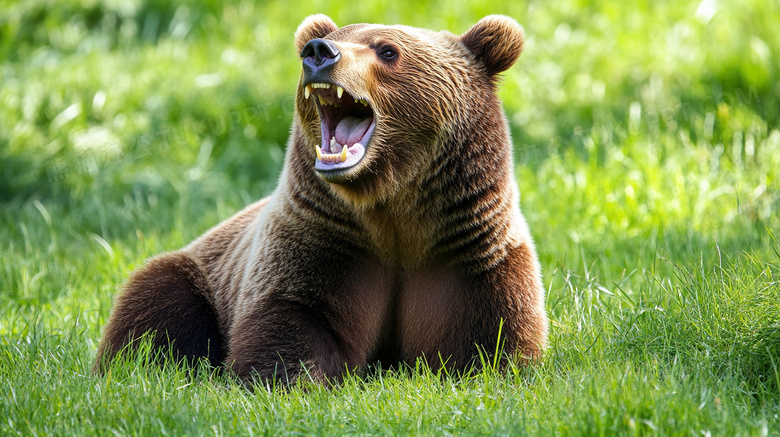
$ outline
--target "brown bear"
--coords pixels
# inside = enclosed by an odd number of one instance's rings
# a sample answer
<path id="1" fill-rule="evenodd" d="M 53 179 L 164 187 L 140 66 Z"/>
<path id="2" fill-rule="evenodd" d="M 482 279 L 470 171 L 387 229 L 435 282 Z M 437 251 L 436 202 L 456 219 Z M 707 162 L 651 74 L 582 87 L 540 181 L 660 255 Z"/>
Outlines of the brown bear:
<path id="1" fill-rule="evenodd" d="M 295 32 L 295 43 L 302 62 L 293 126 L 279 183 L 273 194 L 238 213 L 181 250 L 158 256 L 132 275 L 117 300 L 98 351 L 96 369 L 100 372 L 117 353 L 146 333 L 157 350 L 192 362 L 205 358 L 214 366 L 225 366 L 246 381 L 293 380 L 304 372 L 321 381 L 338 380 L 345 372 L 363 369 L 378 363 L 385 368 L 425 358 L 433 369 L 460 370 L 479 363 L 478 354 L 494 352 L 499 341 L 504 351 L 521 360 L 537 358 L 545 346 L 548 328 L 538 261 L 529 231 L 520 210 L 508 126 L 496 93 L 498 75 L 516 61 L 525 43 L 521 26 L 505 16 L 486 16 L 461 36 L 402 26 L 358 24 L 338 28 L 329 17 L 317 15 L 308 17 Z"/>

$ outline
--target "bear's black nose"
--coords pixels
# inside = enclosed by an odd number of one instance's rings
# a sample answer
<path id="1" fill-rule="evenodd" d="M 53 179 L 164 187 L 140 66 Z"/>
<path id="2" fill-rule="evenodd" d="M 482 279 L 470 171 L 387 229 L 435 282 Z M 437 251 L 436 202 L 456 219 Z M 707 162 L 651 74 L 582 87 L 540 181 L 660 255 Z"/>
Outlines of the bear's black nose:
<path id="1" fill-rule="evenodd" d="M 317 76 L 314 78 L 325 79 L 319 75 L 325 76 L 335 63 L 341 58 L 341 54 L 337 47 L 331 41 L 323 39 L 313 39 L 307 43 L 303 48 L 300 55 L 303 59 L 304 79 L 307 80 L 312 76 Z"/>

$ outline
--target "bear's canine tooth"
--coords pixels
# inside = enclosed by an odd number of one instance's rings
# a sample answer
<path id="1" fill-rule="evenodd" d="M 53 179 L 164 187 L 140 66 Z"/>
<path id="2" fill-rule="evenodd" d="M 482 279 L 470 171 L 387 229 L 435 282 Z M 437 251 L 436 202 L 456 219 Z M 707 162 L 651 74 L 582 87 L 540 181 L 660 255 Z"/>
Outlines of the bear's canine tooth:
<path id="1" fill-rule="evenodd" d="M 312 86 L 311 84 L 307 84 L 304 89 L 305 99 L 307 99 L 310 97 Z"/>
<path id="2" fill-rule="evenodd" d="M 317 157 L 318 160 L 322 161 L 322 157 L 323 157 L 320 147 L 317 145 L 315 145 L 315 146 Z"/>
<path id="3" fill-rule="evenodd" d="M 344 90 L 341 86 L 337 86 L 336 91 L 337 89 L 337 96 L 340 100 L 343 94 Z"/>
<path id="4" fill-rule="evenodd" d="M 347 160 L 347 156 L 348 146 L 344 144 L 340 155 L 340 162 L 344 162 Z"/>

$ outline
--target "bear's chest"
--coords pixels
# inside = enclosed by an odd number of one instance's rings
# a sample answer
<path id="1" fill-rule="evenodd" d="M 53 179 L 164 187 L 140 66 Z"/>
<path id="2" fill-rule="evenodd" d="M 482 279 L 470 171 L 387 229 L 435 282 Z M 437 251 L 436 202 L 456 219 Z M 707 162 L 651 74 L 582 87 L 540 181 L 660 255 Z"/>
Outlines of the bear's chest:
<path id="1" fill-rule="evenodd" d="M 361 329 L 379 339 L 376 349 L 376 360 L 392 362 L 422 355 L 434 356 L 452 334 L 452 328 L 464 324 L 467 312 L 475 305 L 474 298 L 470 292 L 466 278 L 457 272 L 444 268 L 431 266 L 409 269 L 400 269 L 387 266 L 375 261 L 363 262 L 350 273 L 350 279 L 337 294 L 339 301 L 349 302 L 347 318 L 362 321 Z"/>

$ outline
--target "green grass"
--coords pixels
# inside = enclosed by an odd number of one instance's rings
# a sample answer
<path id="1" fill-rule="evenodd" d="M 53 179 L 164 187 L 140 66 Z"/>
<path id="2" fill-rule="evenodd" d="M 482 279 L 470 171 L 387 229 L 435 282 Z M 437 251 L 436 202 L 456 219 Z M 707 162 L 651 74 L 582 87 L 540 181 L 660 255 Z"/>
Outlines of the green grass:
<path id="1" fill-rule="evenodd" d="M 569 0 L 557 4 L 465 1 L 457 3 L 265 2 L 162 0 L 118 2 L 32 0 L 0 4 L 0 307 L 0 435 L 61 434 L 322 434 L 751 435 L 780 434 L 780 87 L 780 40 L 776 38 L 777 5 L 770 1 L 588 3 Z M 269 193 L 275 185 L 292 116 L 291 101 L 300 67 L 291 34 L 305 15 L 326 12 L 339 24 L 365 21 L 403 24 L 462 32 L 486 13 L 507 13 L 525 25 L 528 42 L 518 64 L 505 74 L 500 91 L 512 127 L 522 207 L 540 252 L 552 325 L 550 350 L 538 366 L 443 377 L 424 368 L 349 378 L 331 390 L 305 382 L 286 390 L 247 390 L 225 375 L 143 366 L 142 357 L 116 365 L 108 377 L 93 377 L 89 369 L 117 287 L 147 257 L 182 246 L 246 204 Z"/>

